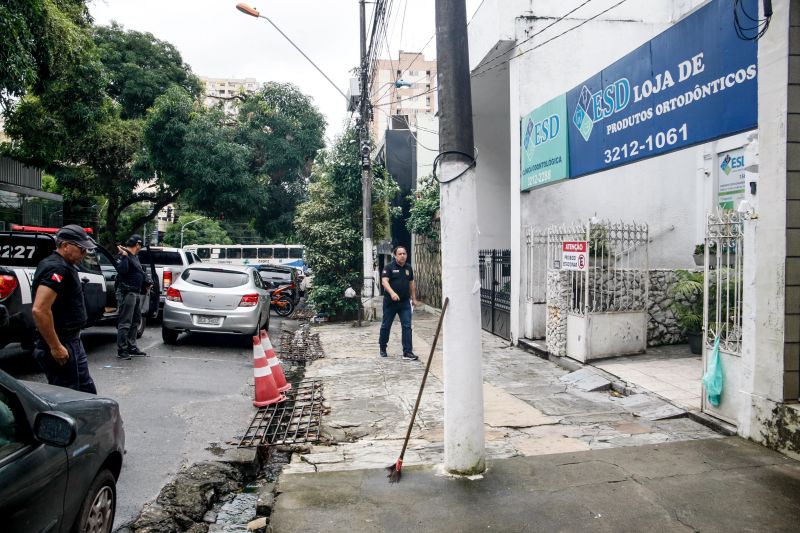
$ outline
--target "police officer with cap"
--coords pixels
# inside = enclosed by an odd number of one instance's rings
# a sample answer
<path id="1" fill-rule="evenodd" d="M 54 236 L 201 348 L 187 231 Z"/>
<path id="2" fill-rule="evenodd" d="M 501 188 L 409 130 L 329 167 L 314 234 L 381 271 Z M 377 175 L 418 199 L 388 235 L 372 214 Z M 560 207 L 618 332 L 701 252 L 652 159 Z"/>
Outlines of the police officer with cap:
<path id="1" fill-rule="evenodd" d="M 75 265 L 82 261 L 87 252 L 95 248 L 95 243 L 79 225 L 71 224 L 63 227 L 56 234 L 56 250 L 40 262 L 33 277 L 32 288 L 34 299 L 32 311 L 37 330 L 34 356 L 51 384 L 89 393 L 96 394 L 96 388 L 88 368 L 87 356 L 80 337 L 80 331 L 87 319 L 82 283 Z"/>
<path id="2" fill-rule="evenodd" d="M 133 356 L 143 356 L 147 354 L 136 346 L 137 333 L 142 319 L 140 303 L 140 295 L 143 289 L 148 289 L 152 283 L 141 264 L 137 256 L 143 245 L 143 239 L 139 234 L 133 234 L 127 241 L 125 247 L 118 245 L 119 258 L 117 266 L 118 274 L 116 285 L 116 294 L 118 305 L 118 329 L 117 334 L 118 358 L 128 360 Z"/>

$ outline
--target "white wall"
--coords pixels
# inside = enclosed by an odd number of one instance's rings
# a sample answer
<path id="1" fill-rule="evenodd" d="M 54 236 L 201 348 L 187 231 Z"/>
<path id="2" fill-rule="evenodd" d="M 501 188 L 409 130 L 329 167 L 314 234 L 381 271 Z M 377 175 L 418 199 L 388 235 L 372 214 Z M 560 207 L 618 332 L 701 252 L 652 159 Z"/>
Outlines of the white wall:
<path id="1" fill-rule="evenodd" d="M 478 193 L 478 203 L 479 243 L 480 248 L 509 248 L 511 243 L 510 236 L 511 219 L 509 215 L 510 189 L 510 138 L 508 126 L 509 122 L 509 85 L 508 70 L 504 69 L 494 76 L 473 81 L 472 87 L 474 140 L 476 148 L 476 174 Z"/>
<path id="2" fill-rule="evenodd" d="M 415 134 L 417 139 L 417 184 L 420 179 L 429 175 L 432 173 L 433 163 L 439 151 L 439 129 L 438 118 L 431 114 L 425 113 L 417 115 L 417 126 Z"/>

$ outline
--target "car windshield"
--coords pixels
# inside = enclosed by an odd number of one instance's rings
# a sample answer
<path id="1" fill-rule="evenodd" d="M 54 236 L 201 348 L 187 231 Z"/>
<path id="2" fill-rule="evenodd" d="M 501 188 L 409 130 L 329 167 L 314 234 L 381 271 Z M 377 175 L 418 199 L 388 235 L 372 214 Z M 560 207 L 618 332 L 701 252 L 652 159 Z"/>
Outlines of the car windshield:
<path id="1" fill-rule="evenodd" d="M 247 284 L 249 278 L 246 272 L 226 270 L 217 268 L 207 269 L 196 269 L 188 268 L 182 274 L 180 278 L 189 283 L 205 287 L 224 288 L 229 288 L 241 286 Z"/>
<path id="2" fill-rule="evenodd" d="M 180 252 L 151 249 L 143 249 L 137 254 L 141 263 L 146 264 L 173 266 L 180 266 L 183 264 Z"/>

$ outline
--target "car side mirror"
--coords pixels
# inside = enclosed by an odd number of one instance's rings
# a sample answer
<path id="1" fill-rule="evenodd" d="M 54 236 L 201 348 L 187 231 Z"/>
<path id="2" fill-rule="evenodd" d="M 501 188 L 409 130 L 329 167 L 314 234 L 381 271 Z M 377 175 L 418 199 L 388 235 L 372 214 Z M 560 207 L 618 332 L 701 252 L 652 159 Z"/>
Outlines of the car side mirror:
<path id="1" fill-rule="evenodd" d="M 72 444 L 76 437 L 76 423 L 73 418 L 64 413 L 55 411 L 44 411 L 37 414 L 34 421 L 34 435 L 38 441 L 48 445 L 64 448 Z"/>

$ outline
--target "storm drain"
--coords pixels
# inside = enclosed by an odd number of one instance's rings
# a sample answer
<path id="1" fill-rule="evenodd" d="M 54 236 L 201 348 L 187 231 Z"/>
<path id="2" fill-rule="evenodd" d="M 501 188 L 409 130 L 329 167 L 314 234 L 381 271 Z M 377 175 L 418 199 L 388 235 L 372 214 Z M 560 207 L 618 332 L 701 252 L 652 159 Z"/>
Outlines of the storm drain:
<path id="1" fill-rule="evenodd" d="M 312 319 L 316 314 L 316 310 L 312 307 L 305 307 L 303 308 L 297 308 L 292 316 L 292 318 L 296 319 L 300 321 L 308 321 Z"/>
<path id="2" fill-rule="evenodd" d="M 320 431 L 323 397 L 321 380 L 305 380 L 297 383 L 292 383 L 292 389 L 285 392 L 286 400 L 282 402 L 259 408 L 252 420 L 249 427 L 238 445 L 240 447 L 255 447 L 265 445 L 274 445 L 318 442 L 320 438 Z"/>
<path id="3" fill-rule="evenodd" d="M 316 360 L 324 357 L 324 354 L 318 333 L 311 333 L 306 326 L 294 332 L 285 331 L 281 334 L 280 341 L 280 347 L 278 351 L 278 356 L 282 361 L 305 362 Z"/>

